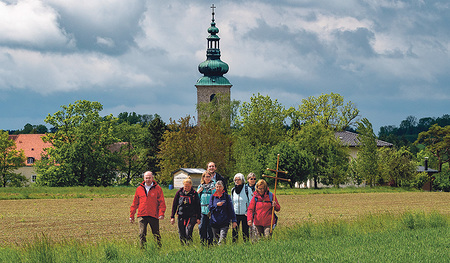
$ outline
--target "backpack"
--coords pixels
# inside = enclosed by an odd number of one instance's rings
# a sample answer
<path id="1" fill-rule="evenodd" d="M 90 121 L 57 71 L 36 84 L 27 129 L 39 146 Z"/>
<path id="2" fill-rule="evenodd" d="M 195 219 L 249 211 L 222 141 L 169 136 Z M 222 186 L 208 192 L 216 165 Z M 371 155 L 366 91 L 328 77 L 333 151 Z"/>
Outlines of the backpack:
<path id="1" fill-rule="evenodd" d="M 274 218 L 273 223 L 272 230 L 275 229 L 275 228 L 277 224 L 278 217 L 274 211 Z M 269 192 L 269 196 L 271 204 L 273 201 L 273 193 L 271 192 Z M 256 195 L 254 195 L 255 203 L 255 211 L 256 209 L 256 203 L 259 202 L 264 202 L 262 201 L 258 201 L 258 199 Z"/>

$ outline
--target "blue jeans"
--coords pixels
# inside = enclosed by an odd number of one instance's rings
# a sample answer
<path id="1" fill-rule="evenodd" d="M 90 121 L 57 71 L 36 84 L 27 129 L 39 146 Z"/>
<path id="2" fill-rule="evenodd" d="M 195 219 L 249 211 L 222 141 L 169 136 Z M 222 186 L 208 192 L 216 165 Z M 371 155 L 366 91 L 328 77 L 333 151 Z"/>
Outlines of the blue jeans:
<path id="1" fill-rule="evenodd" d="M 213 238 L 212 227 L 211 229 L 210 218 L 207 216 L 209 215 L 201 214 L 201 222 L 199 226 L 199 233 L 202 245 L 212 245 Z"/>

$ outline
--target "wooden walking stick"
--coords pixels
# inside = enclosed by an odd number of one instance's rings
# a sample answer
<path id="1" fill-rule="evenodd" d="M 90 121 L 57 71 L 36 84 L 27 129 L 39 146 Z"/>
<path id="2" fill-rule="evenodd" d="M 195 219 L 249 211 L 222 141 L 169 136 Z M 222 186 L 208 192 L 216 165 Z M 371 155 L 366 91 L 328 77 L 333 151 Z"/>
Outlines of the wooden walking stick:
<path id="1" fill-rule="evenodd" d="M 275 179 L 274 196 L 276 196 L 277 182 L 278 180 L 282 180 L 290 182 L 292 180 L 279 177 L 278 176 L 279 171 L 281 173 L 288 174 L 286 173 L 288 172 L 279 170 L 279 160 L 280 154 L 278 154 L 277 157 L 277 165 L 276 170 L 266 168 L 267 170 L 272 171 L 276 173 L 276 177 L 265 175 L 263 173 L 262 177 L 274 178 Z M 270 233 L 272 233 L 273 229 L 274 213 L 275 206 L 272 206 L 271 223 L 270 229 Z M 276 199 L 274 197 L 274 199 L 272 201 Z"/>

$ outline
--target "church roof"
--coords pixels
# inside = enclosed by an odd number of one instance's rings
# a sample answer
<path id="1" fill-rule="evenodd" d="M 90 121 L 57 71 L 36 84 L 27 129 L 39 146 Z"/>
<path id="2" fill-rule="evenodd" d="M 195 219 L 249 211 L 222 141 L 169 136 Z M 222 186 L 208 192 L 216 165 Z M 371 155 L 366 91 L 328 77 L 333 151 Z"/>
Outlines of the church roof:
<path id="1" fill-rule="evenodd" d="M 207 59 L 203 62 L 199 64 L 198 69 L 204 76 L 198 79 L 196 86 L 200 86 L 223 85 L 229 86 L 232 84 L 223 75 L 227 73 L 229 69 L 228 64 L 220 60 L 220 50 L 219 45 L 220 37 L 216 34 L 218 34 L 219 30 L 216 26 L 214 15 L 215 15 L 214 8 L 216 7 L 212 4 L 212 16 L 211 25 L 207 31 L 210 34 L 207 38 L 207 50 L 206 55 Z"/>
<path id="2" fill-rule="evenodd" d="M 222 76 L 203 76 L 197 80 L 196 86 L 204 86 L 202 85 L 209 86 L 217 85 L 224 86 L 222 85 L 231 86 L 231 82 L 230 84 L 229 80 Z"/>

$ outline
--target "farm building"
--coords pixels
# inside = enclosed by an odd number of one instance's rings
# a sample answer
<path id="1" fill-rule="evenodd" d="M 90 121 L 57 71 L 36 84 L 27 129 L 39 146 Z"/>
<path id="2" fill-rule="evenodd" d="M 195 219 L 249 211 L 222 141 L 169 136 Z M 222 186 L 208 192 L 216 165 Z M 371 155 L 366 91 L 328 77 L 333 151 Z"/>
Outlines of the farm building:
<path id="1" fill-rule="evenodd" d="M 196 188 L 199 184 L 200 186 L 201 177 L 202 175 L 206 170 L 202 168 L 181 168 L 177 170 L 173 172 L 172 171 L 173 176 L 174 188 L 179 188 L 183 187 L 183 180 L 187 178 L 188 176 L 192 178 L 191 179 L 193 183 L 193 187 Z"/>
<path id="2" fill-rule="evenodd" d="M 45 148 L 52 147 L 52 144 L 47 142 L 43 142 L 42 138 L 46 134 L 21 134 L 17 135 L 9 135 L 9 139 L 15 141 L 17 151 L 23 150 L 26 158 L 26 160 L 23 167 L 18 168 L 15 173 L 20 173 L 26 177 L 31 182 L 36 182 L 36 173 L 34 167 L 35 161 L 40 160 Z"/>
<path id="3" fill-rule="evenodd" d="M 346 131 L 342 131 L 340 132 L 335 132 L 335 137 L 339 139 L 342 145 L 348 147 L 350 157 L 356 159 L 360 143 L 357 133 Z M 298 188 L 310 188 L 314 187 L 314 183 L 312 179 L 300 184 L 298 182 L 294 185 Z M 376 143 L 378 148 L 385 147 L 391 147 L 394 145 L 391 143 L 376 139 Z M 340 187 L 353 186 L 358 186 L 353 184 L 348 184 L 344 185 L 340 185 Z M 330 187 L 319 183 L 317 187 Z M 365 184 L 362 184 L 361 187 L 365 187 Z"/>
<path id="4" fill-rule="evenodd" d="M 343 145 L 348 147 L 349 149 L 349 153 L 352 158 L 356 158 L 357 157 L 358 147 L 360 146 L 360 142 L 358 136 L 358 134 L 351 132 L 347 131 L 344 131 L 340 132 L 335 132 L 335 137 L 339 139 Z M 377 139 L 376 142 L 377 142 L 377 146 L 378 148 L 385 147 L 391 147 L 394 145 L 391 143 L 380 140 Z"/>

